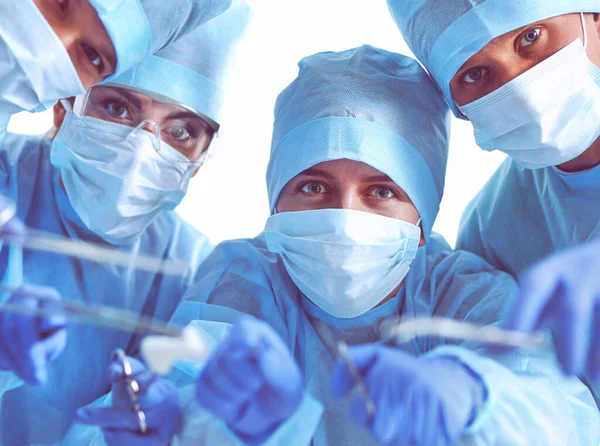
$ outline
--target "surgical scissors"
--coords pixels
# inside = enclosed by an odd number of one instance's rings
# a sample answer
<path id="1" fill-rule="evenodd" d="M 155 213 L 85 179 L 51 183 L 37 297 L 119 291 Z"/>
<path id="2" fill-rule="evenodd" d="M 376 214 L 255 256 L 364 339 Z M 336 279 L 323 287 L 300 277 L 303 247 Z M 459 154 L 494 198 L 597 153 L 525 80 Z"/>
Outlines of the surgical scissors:
<path id="1" fill-rule="evenodd" d="M 122 349 L 116 349 L 112 355 L 112 362 L 115 363 L 120 362 L 123 372 L 123 377 L 127 391 L 131 404 L 131 409 L 137 415 L 139 427 L 138 430 L 141 434 L 145 434 L 147 430 L 147 421 L 146 416 L 139 403 L 139 397 L 141 389 L 139 384 L 133 375 L 133 372 L 130 361 L 125 353 Z"/>

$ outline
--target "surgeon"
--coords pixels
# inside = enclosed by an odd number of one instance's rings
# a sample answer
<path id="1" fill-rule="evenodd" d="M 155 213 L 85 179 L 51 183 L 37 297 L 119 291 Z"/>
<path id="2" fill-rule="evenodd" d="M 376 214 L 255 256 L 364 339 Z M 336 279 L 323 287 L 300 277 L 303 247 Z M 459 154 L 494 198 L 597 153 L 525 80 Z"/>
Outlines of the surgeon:
<path id="1" fill-rule="evenodd" d="M 472 121 L 478 145 L 486 151 L 500 150 L 509 156 L 464 211 L 456 247 L 478 253 L 495 266 L 516 276 L 550 254 L 598 239 L 600 227 L 600 5 L 595 0 L 521 1 L 502 0 L 464 1 L 460 0 L 411 2 L 403 0 L 388 0 L 389 8 L 407 43 L 431 74 L 457 116 Z M 523 278 L 524 287 L 510 314 L 523 314 L 522 319 L 507 322 L 513 327 L 554 327 L 559 358 L 568 372 L 582 373 L 587 363 L 597 363 L 600 356 L 596 340 L 600 316 L 596 309 L 600 284 L 596 270 L 579 267 L 587 262 L 594 249 L 582 247 L 579 252 L 557 257 L 539 266 L 538 272 Z M 597 385 L 596 398 L 600 401 Z"/>
<path id="2" fill-rule="evenodd" d="M 109 84 L 92 88 L 84 94 L 55 106 L 56 136 L 40 138 L 8 134 L 2 154 L 2 192 L 17 204 L 17 215 L 27 226 L 79 240 L 103 244 L 132 254 L 149 256 L 179 262 L 190 267 L 185 277 L 149 273 L 36 251 L 23 251 L 23 271 L 26 283 L 55 287 L 63 298 L 124 308 L 148 317 L 167 321 L 193 280 L 198 266 L 212 249 L 211 241 L 172 211 L 185 195 L 189 182 L 206 160 L 220 123 L 224 80 L 230 55 L 247 24 L 248 9 L 240 6 L 228 20 L 203 27 L 141 63 Z M 62 355 L 49 366 L 47 383 L 40 387 L 32 387 L 5 376 L 1 381 L 0 429 L 2 444 L 13 445 L 59 443 L 71 423 L 75 410 L 95 400 L 109 390 L 110 382 L 106 372 L 113 349 L 120 347 L 130 354 L 136 354 L 139 337 L 129 332 L 100 328 L 85 324 L 69 324 L 67 346 Z"/>
<path id="3" fill-rule="evenodd" d="M 197 273 L 197 281 L 171 320 L 176 325 L 191 323 L 220 345 L 212 346 L 214 353 L 201 367 L 182 363 L 171 377 L 179 384 L 196 380 L 196 402 L 189 401 L 189 386 L 181 388 L 184 419 L 179 444 L 277 444 L 352 445 L 385 444 L 446 445 L 462 440 L 469 444 L 597 444 L 600 439 L 600 418 L 590 393 L 577 379 L 563 378 L 543 349 L 521 350 L 499 362 L 477 354 L 475 343 L 458 346 L 436 337 L 422 337 L 393 349 L 379 343 L 387 336 L 385 327 L 405 317 L 440 316 L 482 325 L 494 324 L 506 299 L 517 291 L 513 279 L 470 253 L 451 251 L 447 244 L 431 232 L 443 192 L 449 125 L 448 110 L 425 72 L 410 58 L 368 46 L 350 50 L 315 54 L 300 61 L 299 75 L 278 97 L 267 183 L 271 214 L 262 233 L 254 239 L 225 242 L 217 247 Z M 356 380 L 338 353 L 339 341 L 349 343 L 348 355 L 376 408 L 369 414 L 364 398 L 338 399 L 350 392 Z M 130 435 L 136 425 L 132 412 L 110 431 Z M 115 404 L 114 414 L 124 414 Z"/>
<path id="4" fill-rule="evenodd" d="M 230 6 L 232 0 L 175 0 L 168 2 L 153 0 L 81 0 L 73 1 L 23 0 L 4 0 L 0 6 L 0 58 L 3 62 L 0 68 L 0 141 L 6 131 L 6 126 L 11 115 L 23 110 L 35 111 L 47 108 L 60 99 L 77 95 L 108 78 L 124 73 L 147 56 L 153 54 L 224 11 Z"/>

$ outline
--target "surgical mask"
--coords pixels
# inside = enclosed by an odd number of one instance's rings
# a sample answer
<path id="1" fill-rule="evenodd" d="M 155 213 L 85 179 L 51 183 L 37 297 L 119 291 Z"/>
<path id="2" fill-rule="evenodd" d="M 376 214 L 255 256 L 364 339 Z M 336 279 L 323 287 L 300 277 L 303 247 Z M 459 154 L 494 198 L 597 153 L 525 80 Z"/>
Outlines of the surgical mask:
<path id="1" fill-rule="evenodd" d="M 7 123 L 11 115 L 23 111 L 43 111 L 61 99 L 81 94 L 85 91 L 74 66 L 65 47 L 41 13 L 31 0 L 3 0 L 3 12 L 0 16 L 0 125 Z"/>
<path id="2" fill-rule="evenodd" d="M 369 213 L 345 209 L 326 209 L 275 214 L 268 219 L 264 233 L 269 251 L 280 255 L 290 277 L 303 294 L 324 311 L 338 318 L 352 318 L 362 315 L 379 304 L 403 281 L 417 252 L 421 233 L 419 226 L 404 221 Z"/>
<path id="3" fill-rule="evenodd" d="M 180 153 L 165 143 L 160 142 L 160 151 L 156 149 L 155 135 L 147 131 L 89 117 L 78 117 L 69 110 L 52 146 L 51 163 L 60 170 L 63 185 L 74 209 L 87 228 L 111 244 L 118 245 L 128 244 L 141 235 L 161 212 L 174 209 L 184 197 L 191 177 L 204 160 L 192 163 Z"/>
<path id="4" fill-rule="evenodd" d="M 477 144 L 486 151 L 501 150 L 525 168 L 534 169 L 563 164 L 581 155 L 600 137 L 600 69 L 590 61 L 584 46 L 579 39 L 492 93 L 474 102 L 459 108 L 473 123 Z"/>

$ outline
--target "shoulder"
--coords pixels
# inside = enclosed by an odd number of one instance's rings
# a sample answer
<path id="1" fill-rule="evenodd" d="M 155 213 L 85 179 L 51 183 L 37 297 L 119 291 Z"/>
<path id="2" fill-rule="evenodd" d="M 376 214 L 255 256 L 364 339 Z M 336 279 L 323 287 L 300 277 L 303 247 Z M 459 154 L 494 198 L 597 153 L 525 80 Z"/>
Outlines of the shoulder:
<path id="1" fill-rule="evenodd" d="M 14 168 L 33 168 L 39 166 L 43 161 L 49 164 L 51 141 L 41 136 L 24 135 L 8 133 L 2 143 L 2 149 L 0 153 L 3 165 L 8 165 Z"/>
<path id="2" fill-rule="evenodd" d="M 214 247 L 214 244 L 201 232 L 173 211 L 161 212 L 143 234 L 142 244 L 155 255 L 159 255 L 166 259 L 174 260 L 186 263 L 193 271 L 206 259 Z"/>
<path id="3" fill-rule="evenodd" d="M 514 279 L 508 274 L 498 270 L 476 254 L 460 250 L 456 251 L 449 249 L 435 249 L 425 254 L 421 264 L 422 272 L 410 284 L 411 296 L 406 295 L 415 301 L 417 306 L 426 302 L 431 314 L 458 320 L 469 320 L 485 325 L 493 323 L 499 320 L 501 311 L 507 301 L 517 293 L 517 285 Z"/>
<path id="4" fill-rule="evenodd" d="M 284 312 L 296 305 L 299 292 L 289 277 L 279 256 L 268 252 L 262 234 L 253 239 L 243 239 L 227 241 L 218 245 L 198 269 L 195 282 L 187 294 L 186 299 L 207 304 L 211 304 L 234 309 L 263 318 L 269 313 L 273 312 L 273 306 L 279 307 L 279 311 Z"/>

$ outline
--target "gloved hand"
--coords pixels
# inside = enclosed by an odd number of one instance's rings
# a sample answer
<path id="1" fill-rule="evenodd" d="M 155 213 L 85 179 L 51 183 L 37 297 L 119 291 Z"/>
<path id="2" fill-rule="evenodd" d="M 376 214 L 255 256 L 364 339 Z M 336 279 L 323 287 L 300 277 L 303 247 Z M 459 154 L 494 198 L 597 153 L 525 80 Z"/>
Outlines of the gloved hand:
<path id="1" fill-rule="evenodd" d="M 349 358 L 356 366 L 376 407 L 375 417 L 370 421 L 363 400 L 359 395 L 351 402 L 351 416 L 358 423 L 365 426 L 381 444 L 398 444 L 431 446 L 454 444 L 460 437 L 466 427 L 473 421 L 483 400 L 484 388 L 480 380 L 455 359 L 448 357 L 416 358 L 400 350 L 375 344 L 348 347 Z M 341 357 L 336 363 L 332 385 L 332 395 L 342 397 L 354 387 L 355 381 Z"/>
<path id="2" fill-rule="evenodd" d="M 60 310 L 60 306 L 53 307 L 52 303 L 61 301 L 59 295 L 55 289 L 29 285 L 24 285 L 4 303 L 11 305 L 17 305 L 34 310 L 39 308 L 56 310 L 56 314 L 48 317 L 31 316 L 0 311 L 0 369 L 12 371 L 29 384 L 36 385 L 47 381 L 47 363 L 57 357 L 65 347 L 67 338 L 66 325 L 66 317 Z"/>
<path id="3" fill-rule="evenodd" d="M 21 221 L 15 216 L 15 211 L 16 211 L 14 203 L 8 198 L 0 194 L 0 234 L 4 232 L 11 235 L 25 235 L 25 227 Z"/>
<path id="4" fill-rule="evenodd" d="M 225 421 L 231 430 L 246 443 L 259 443 L 265 440 L 286 420 L 294 413 L 301 403 L 303 395 L 303 384 L 300 371 L 285 344 L 269 325 L 252 317 L 248 316 L 241 319 L 234 327 L 231 333 L 209 360 L 197 382 L 197 399 L 200 405 L 213 414 Z"/>
<path id="5" fill-rule="evenodd" d="M 592 380 L 600 378 L 600 239 L 553 255 L 535 264 L 520 277 L 520 294 L 503 318 L 505 328 L 528 332 L 543 328 L 552 328 L 554 332 L 554 340 L 558 358 L 566 373 L 578 375 L 587 372 Z"/>
<path id="6" fill-rule="evenodd" d="M 139 433 L 139 420 L 132 407 L 124 378 L 124 372 L 121 364 L 114 363 L 109 368 L 109 372 L 112 383 L 112 407 L 87 407 L 78 410 L 75 417 L 76 421 L 83 424 L 96 425 L 102 428 L 105 440 L 108 446 L 164 446 L 169 444 L 175 434 L 181 430 L 183 417 L 177 390 L 174 384 L 169 380 L 162 378 L 147 370 L 141 362 L 129 356 L 133 374 L 140 387 L 140 396 L 139 400 L 140 408 L 145 414 L 147 425 L 147 430 L 145 434 Z"/>

